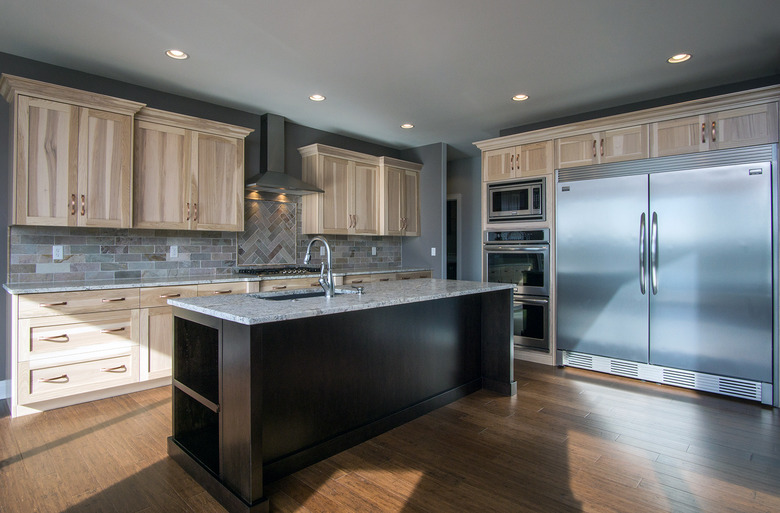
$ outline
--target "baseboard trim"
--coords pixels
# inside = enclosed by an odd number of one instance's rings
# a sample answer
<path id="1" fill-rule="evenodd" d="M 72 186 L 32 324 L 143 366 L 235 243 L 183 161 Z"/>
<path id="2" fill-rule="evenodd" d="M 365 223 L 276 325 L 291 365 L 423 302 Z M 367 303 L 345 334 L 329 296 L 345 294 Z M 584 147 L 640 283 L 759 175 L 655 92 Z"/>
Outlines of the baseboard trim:
<path id="1" fill-rule="evenodd" d="M 0 400 L 10 399 L 11 395 L 11 380 L 6 380 L 0 381 Z"/>

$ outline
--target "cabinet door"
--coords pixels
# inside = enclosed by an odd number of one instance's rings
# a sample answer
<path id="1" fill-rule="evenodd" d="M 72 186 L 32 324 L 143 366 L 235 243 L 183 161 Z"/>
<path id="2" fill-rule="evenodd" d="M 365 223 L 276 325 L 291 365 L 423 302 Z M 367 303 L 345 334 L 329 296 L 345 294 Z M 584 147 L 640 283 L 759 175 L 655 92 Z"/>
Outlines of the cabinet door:
<path id="1" fill-rule="evenodd" d="M 404 235 L 409 236 L 420 236 L 420 214 L 419 191 L 419 173 L 407 170 L 404 175 L 404 186 L 403 203 L 404 219 L 403 223 Z"/>
<path id="2" fill-rule="evenodd" d="M 505 149 L 493 150 L 487 151 L 483 153 L 483 181 L 492 181 L 512 178 L 516 164 L 515 148 L 507 148 Z"/>
<path id="3" fill-rule="evenodd" d="M 140 321 L 141 327 L 140 352 L 140 379 L 143 381 L 171 376 L 172 370 L 173 322 L 172 307 L 142 308 Z"/>
<path id="4" fill-rule="evenodd" d="M 192 132 L 191 153 L 191 166 L 195 179 L 192 210 L 192 226 L 199 230 L 228 231 L 242 231 L 244 223 L 243 199 L 244 195 L 244 173 L 243 168 L 244 146 L 243 140 L 196 132 Z"/>
<path id="5" fill-rule="evenodd" d="M 595 134 L 585 134 L 556 140 L 557 155 L 558 161 L 558 168 L 564 168 L 590 165 L 597 162 L 597 148 L 598 142 Z"/>
<path id="6" fill-rule="evenodd" d="M 76 223 L 75 213 L 78 147 L 78 109 L 67 104 L 19 96 L 18 103 L 16 138 L 16 160 L 15 223 L 25 225 L 67 225 Z"/>
<path id="7" fill-rule="evenodd" d="M 552 140 L 538 143 L 528 144 L 520 146 L 515 155 L 516 165 L 519 170 L 516 176 L 523 177 L 531 177 L 553 173 L 553 149 Z"/>
<path id="8" fill-rule="evenodd" d="M 138 121 L 135 128 L 134 179 L 134 226 L 140 228 L 175 229 L 188 229 L 190 224 L 191 194 L 190 179 L 190 139 L 184 129 Z"/>
<path id="9" fill-rule="evenodd" d="M 133 120 L 132 116 L 91 109 L 84 108 L 80 110 L 79 131 L 78 182 L 78 226 L 126 228 L 131 226 L 131 198 L 132 128 Z"/>
<path id="10" fill-rule="evenodd" d="M 349 182 L 353 188 L 349 196 L 353 201 L 353 206 L 350 210 L 352 217 L 350 224 L 350 233 L 365 235 L 375 235 L 379 234 L 378 195 L 378 183 L 379 167 L 375 166 L 356 163 L 354 167 L 354 179 Z"/>
<path id="11" fill-rule="evenodd" d="M 692 116 L 688 117 L 653 123 L 651 125 L 651 157 L 659 157 L 697 152 L 709 149 L 709 139 L 706 135 L 706 121 L 704 116 Z"/>
<path id="12" fill-rule="evenodd" d="M 323 232 L 327 234 L 348 234 L 350 222 L 349 213 L 350 202 L 349 195 L 350 191 L 349 182 L 349 162 L 344 159 L 328 156 L 322 156 L 322 166 L 323 210 L 322 214 Z"/>
<path id="13" fill-rule="evenodd" d="M 778 134 L 777 103 L 766 104 L 719 112 L 710 115 L 709 134 L 713 147 L 720 149 L 778 142 Z"/>
<path id="14" fill-rule="evenodd" d="M 386 182 L 385 187 L 385 224 L 386 222 L 385 230 L 387 235 L 403 235 L 403 218 L 406 213 L 402 210 L 403 204 L 402 197 L 404 193 L 405 181 L 405 173 L 402 169 L 391 167 L 386 167 L 385 178 Z"/>
<path id="15" fill-rule="evenodd" d="M 648 158 L 649 154 L 648 137 L 648 130 L 647 125 L 640 125 L 631 127 L 605 131 L 602 135 L 599 142 L 600 148 L 599 152 L 600 158 L 600 162 L 605 163 L 641 159 Z"/>

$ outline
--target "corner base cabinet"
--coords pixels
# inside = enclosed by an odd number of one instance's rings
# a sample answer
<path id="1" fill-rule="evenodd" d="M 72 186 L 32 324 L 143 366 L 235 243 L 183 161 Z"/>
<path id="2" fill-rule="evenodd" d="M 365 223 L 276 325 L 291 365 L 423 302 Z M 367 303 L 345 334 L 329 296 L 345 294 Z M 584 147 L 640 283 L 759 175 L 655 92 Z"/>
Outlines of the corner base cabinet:
<path id="1" fill-rule="evenodd" d="M 242 324 L 174 306 L 174 359 L 173 434 L 168 443 L 169 454 L 230 512 L 254 512 L 269 511 L 263 485 L 350 447 L 484 387 L 509 395 L 517 392 L 512 370 L 511 325 L 511 290 L 503 289 L 448 298 L 250 325 Z"/>

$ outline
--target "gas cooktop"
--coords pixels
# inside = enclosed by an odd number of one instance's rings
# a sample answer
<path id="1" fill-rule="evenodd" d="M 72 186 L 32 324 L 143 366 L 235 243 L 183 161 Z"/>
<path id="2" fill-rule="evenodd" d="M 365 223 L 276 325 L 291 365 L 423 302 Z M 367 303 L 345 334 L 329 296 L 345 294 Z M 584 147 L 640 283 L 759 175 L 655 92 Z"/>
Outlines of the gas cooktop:
<path id="1" fill-rule="evenodd" d="M 235 271 L 238 274 L 245 274 L 259 276 L 271 276 L 288 275 L 292 276 L 296 275 L 313 274 L 319 273 L 320 269 L 319 267 L 307 266 L 291 266 L 289 267 L 277 267 L 255 268 L 240 268 Z"/>

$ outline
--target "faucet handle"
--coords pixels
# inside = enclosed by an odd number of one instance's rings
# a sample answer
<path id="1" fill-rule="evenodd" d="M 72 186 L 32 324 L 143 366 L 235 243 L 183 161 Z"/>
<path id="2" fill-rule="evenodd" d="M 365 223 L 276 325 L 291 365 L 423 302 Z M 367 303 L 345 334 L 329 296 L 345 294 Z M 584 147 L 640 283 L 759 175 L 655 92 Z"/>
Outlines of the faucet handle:
<path id="1" fill-rule="evenodd" d="M 324 275 L 325 261 L 321 262 L 320 274 L 320 278 L 323 278 L 324 276 Z"/>

